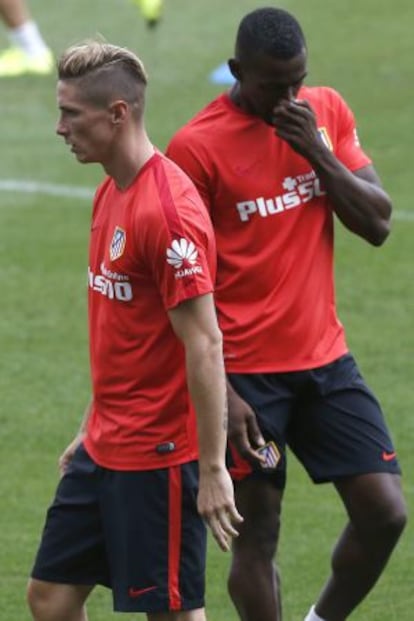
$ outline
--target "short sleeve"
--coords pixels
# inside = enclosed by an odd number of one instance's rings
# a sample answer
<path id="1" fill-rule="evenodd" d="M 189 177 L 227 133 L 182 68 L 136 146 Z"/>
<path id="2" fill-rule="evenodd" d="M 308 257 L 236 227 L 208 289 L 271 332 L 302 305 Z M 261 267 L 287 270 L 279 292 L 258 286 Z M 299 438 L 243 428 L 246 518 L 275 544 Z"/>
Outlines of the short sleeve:
<path id="1" fill-rule="evenodd" d="M 333 99 L 333 103 L 335 114 L 335 120 L 337 128 L 337 139 L 335 149 L 335 153 L 339 160 L 350 170 L 356 170 L 372 163 L 369 157 L 362 148 L 359 139 L 353 112 L 344 100 L 336 91 L 330 90 Z"/>
<path id="2" fill-rule="evenodd" d="M 160 166 L 158 184 L 159 205 L 157 209 L 153 209 L 140 226 L 144 228 L 140 236 L 143 242 L 142 250 L 145 262 L 155 282 L 165 308 L 170 309 L 187 299 L 213 292 L 216 267 L 216 248 L 211 222 L 206 209 L 197 191 L 189 179 L 180 171 L 171 176 L 165 175 L 165 169 Z"/>
<path id="3" fill-rule="evenodd" d="M 165 154 L 178 165 L 191 179 L 195 185 L 203 201 L 209 212 L 211 212 L 211 195 L 209 185 L 210 174 L 208 173 L 210 164 L 208 158 L 203 158 L 203 154 L 198 146 L 192 144 L 185 127 L 173 137 L 168 146 Z"/>

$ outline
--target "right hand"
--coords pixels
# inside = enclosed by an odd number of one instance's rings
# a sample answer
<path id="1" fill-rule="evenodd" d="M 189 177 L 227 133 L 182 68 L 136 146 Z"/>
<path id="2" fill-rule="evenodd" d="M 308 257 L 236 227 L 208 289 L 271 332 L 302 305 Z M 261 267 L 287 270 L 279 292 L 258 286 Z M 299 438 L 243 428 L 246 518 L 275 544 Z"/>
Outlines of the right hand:
<path id="1" fill-rule="evenodd" d="M 85 434 L 81 433 L 76 436 L 63 452 L 59 458 L 58 463 L 61 476 L 63 476 L 67 470 L 68 467 L 73 458 L 74 454 L 76 450 L 83 440 Z"/>
<path id="2" fill-rule="evenodd" d="M 243 521 L 243 518 L 238 511 L 235 504 L 233 484 L 229 472 L 225 467 L 204 471 L 200 464 L 199 490 L 197 501 L 198 511 L 209 527 L 220 548 L 224 551 L 230 550 L 231 544 L 231 540 L 238 535 L 237 525 Z"/>
<path id="3" fill-rule="evenodd" d="M 249 462 L 259 465 L 265 461 L 264 457 L 257 453 L 257 449 L 264 445 L 265 441 L 260 430 L 255 413 L 248 403 L 241 398 L 233 389 L 229 387 L 228 394 L 228 439 L 233 444 L 240 455 Z"/>

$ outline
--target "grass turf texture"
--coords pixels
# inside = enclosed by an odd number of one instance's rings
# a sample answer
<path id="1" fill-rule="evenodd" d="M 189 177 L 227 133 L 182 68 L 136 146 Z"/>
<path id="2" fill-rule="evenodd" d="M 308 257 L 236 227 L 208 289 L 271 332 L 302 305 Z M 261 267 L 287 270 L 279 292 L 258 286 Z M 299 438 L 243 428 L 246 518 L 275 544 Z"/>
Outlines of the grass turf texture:
<path id="1" fill-rule="evenodd" d="M 39 539 L 45 511 L 57 483 L 57 457 L 76 431 L 89 394 L 85 294 L 89 202 L 84 199 L 0 191 L 1 262 L 0 365 L 0 494 L 2 501 L 0 516 L 0 621 L 28 621 L 24 600 L 25 583 Z M 310 56 L 308 84 L 324 83 L 336 87 L 348 100 L 357 115 L 360 136 L 394 201 L 396 215 L 392 235 L 383 248 L 375 249 L 337 227 L 337 290 L 340 315 L 347 329 L 349 343 L 369 384 L 380 398 L 395 440 L 405 474 L 404 487 L 410 509 L 414 501 L 412 444 L 414 436 L 412 373 L 413 331 L 412 239 L 414 231 L 414 211 L 411 204 L 412 80 L 411 27 L 414 17 L 414 5 L 408 0 L 397 0 L 393 3 L 353 0 L 346 3 L 305 0 L 279 3 L 299 16 L 307 37 Z M 127 0 L 74 0 L 51 7 L 49 0 L 38 0 L 32 8 L 47 41 L 57 54 L 70 44 L 100 32 L 107 40 L 132 48 L 143 58 L 150 75 L 147 126 L 153 141 L 162 149 L 175 129 L 221 90 L 206 80 L 212 69 L 231 56 L 235 30 L 241 15 L 264 3 L 242 0 L 227 0 L 225 11 L 221 0 L 166 0 L 165 17 L 156 31 L 148 31 L 137 9 Z M 79 165 L 53 132 L 57 116 L 54 77 L 0 80 L 1 182 L 9 178 L 92 188 L 102 176 L 99 167 Z M 317 594 L 328 571 L 330 550 L 344 521 L 341 506 L 330 486 L 314 487 L 292 457 L 290 466 L 278 560 L 282 571 L 285 621 L 301 621 Z M 409 525 L 389 565 L 373 593 L 351 618 L 357 621 L 411 621 L 413 608 L 414 552 L 413 526 Z M 225 592 L 228 557 L 210 544 L 207 597 L 210 620 L 231 621 L 237 618 Z M 109 592 L 98 588 L 88 604 L 91 621 L 113 619 Z M 126 619 L 143 619 L 145 615 L 122 615 Z M 4 31 L 0 31 L 0 44 L 7 45 Z"/>

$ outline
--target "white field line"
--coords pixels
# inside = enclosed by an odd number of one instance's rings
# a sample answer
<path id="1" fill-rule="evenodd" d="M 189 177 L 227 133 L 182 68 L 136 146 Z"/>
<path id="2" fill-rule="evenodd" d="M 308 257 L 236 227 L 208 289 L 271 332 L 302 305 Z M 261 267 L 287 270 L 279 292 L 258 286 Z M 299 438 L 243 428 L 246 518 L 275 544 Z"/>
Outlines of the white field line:
<path id="1" fill-rule="evenodd" d="M 20 193 L 33 194 L 38 194 L 58 197 L 63 198 L 67 197 L 80 199 L 91 200 L 94 195 L 94 189 L 83 187 L 70 186 L 33 181 L 29 181 L 13 179 L 0 180 L 0 192 Z"/>
<path id="2" fill-rule="evenodd" d="M 32 181 L 12 179 L 0 180 L 0 192 L 36 194 L 55 196 L 61 198 L 73 198 L 91 201 L 94 195 L 94 189 L 85 187 L 70 186 Z M 395 211 L 393 214 L 393 220 L 407 222 L 414 221 L 414 211 Z M 3 206 L 0 201 L 0 208 Z"/>

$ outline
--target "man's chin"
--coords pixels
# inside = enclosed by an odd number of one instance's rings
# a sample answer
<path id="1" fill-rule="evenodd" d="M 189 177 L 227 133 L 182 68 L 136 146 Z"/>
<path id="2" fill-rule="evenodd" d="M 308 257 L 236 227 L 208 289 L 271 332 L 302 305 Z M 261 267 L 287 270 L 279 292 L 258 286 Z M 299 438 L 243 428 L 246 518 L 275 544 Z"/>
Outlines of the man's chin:
<path id="1" fill-rule="evenodd" d="M 90 158 L 85 154 L 79 153 L 75 153 L 75 156 L 78 162 L 86 164 L 87 163 L 92 163 L 96 161 Z"/>

